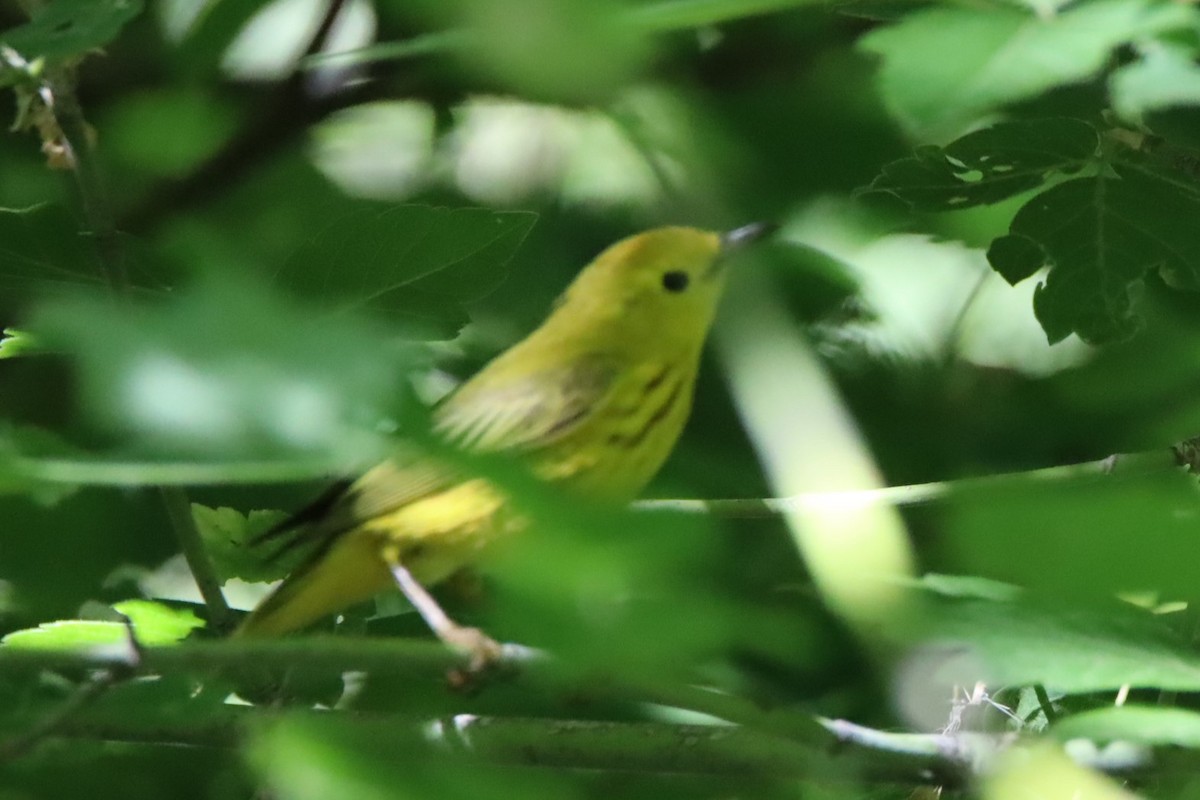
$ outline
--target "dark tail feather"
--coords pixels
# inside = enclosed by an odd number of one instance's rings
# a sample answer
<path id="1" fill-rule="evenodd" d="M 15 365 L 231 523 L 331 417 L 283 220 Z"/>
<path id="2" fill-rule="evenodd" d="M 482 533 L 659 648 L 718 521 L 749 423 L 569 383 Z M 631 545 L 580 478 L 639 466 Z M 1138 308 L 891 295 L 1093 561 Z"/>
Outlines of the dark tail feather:
<path id="1" fill-rule="evenodd" d="M 306 506 L 249 540 L 249 546 L 256 547 L 269 541 L 280 538 L 285 534 L 325 519 L 329 512 L 345 494 L 354 481 L 344 478 L 330 486 Z M 285 543 L 271 558 L 273 559 L 288 549 L 303 537 L 301 536 L 296 539 Z"/>

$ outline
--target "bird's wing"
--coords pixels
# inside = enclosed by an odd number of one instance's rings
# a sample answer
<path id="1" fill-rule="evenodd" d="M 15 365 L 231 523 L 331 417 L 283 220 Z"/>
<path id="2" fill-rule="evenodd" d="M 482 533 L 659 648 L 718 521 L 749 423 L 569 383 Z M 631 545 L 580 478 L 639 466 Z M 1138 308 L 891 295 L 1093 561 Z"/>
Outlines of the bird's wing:
<path id="1" fill-rule="evenodd" d="M 561 438 L 589 419 L 612 389 L 618 372 L 608 359 L 587 356 L 572 363 L 505 380 L 469 382 L 437 409 L 438 431 L 466 449 L 487 452 L 536 449 Z M 462 479 L 452 469 L 421 454 L 402 453 L 378 465 L 353 482 L 337 483 L 307 506 L 256 538 L 255 544 L 277 539 L 283 541 L 277 554 L 309 541 L 329 539 L 364 522 L 440 491 Z"/>
<path id="2" fill-rule="evenodd" d="M 464 449 L 479 452 L 491 452 L 511 450 L 535 450 L 559 440 L 589 420 L 614 388 L 619 371 L 611 360 L 600 356 L 584 356 L 571 362 L 504 379 L 474 380 L 466 384 L 437 409 L 437 427 L 439 432 Z"/>

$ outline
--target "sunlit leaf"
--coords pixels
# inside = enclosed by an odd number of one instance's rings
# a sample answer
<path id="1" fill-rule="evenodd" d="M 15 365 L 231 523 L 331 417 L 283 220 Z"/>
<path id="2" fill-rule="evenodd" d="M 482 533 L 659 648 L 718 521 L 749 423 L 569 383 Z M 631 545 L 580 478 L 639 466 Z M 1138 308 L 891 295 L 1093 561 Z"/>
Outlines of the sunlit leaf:
<path id="1" fill-rule="evenodd" d="M 13 632 L 0 639 L 0 645 L 17 648 L 74 649 L 97 646 L 116 646 L 128 644 L 128 628 L 121 622 L 86 620 L 65 620 L 40 624 L 37 628 Z M 176 609 L 146 600 L 130 600 L 114 604 L 113 609 L 129 618 L 139 644 L 149 646 L 170 644 L 185 638 L 191 631 L 205 624 L 191 610 Z"/>
<path id="2" fill-rule="evenodd" d="M 35 339 L 27 333 L 17 329 L 5 328 L 0 334 L 0 358 L 12 358 L 39 352 L 41 349 Z"/>
<path id="3" fill-rule="evenodd" d="M 1196 10 L 1186 5 L 1156 3 L 1151 0 L 1097 0 L 1043 15 L 1008 7 L 934 7 L 910 14 L 894 25 L 873 31 L 862 40 L 863 47 L 881 57 L 880 88 L 895 117 L 914 134 L 926 138 L 958 133 L 967 124 L 1010 103 L 1031 98 L 1054 87 L 1085 80 L 1104 67 L 1114 49 L 1126 42 L 1165 31 L 1188 28 L 1196 23 Z"/>

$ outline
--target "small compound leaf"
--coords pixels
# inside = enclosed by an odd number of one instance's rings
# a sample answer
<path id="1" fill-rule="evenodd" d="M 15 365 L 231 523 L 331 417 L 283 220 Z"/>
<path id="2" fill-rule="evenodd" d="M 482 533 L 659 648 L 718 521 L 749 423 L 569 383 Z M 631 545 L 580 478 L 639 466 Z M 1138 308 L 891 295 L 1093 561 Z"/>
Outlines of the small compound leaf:
<path id="1" fill-rule="evenodd" d="M 1034 239 L 1018 234 L 1011 234 L 994 239 L 987 250 L 987 257 L 990 264 L 1011 286 L 1032 276 L 1040 269 L 1048 264 L 1047 254 Z"/>
<path id="2" fill-rule="evenodd" d="M 277 542 L 252 545 L 255 538 L 287 515 L 277 511 L 255 510 L 245 514 L 228 507 L 212 508 L 193 502 L 192 514 L 219 576 L 224 580 L 236 578 L 252 582 L 261 582 L 280 579 L 295 569 L 306 554 L 303 548 L 290 548 L 278 558 L 269 558 L 280 547 Z"/>

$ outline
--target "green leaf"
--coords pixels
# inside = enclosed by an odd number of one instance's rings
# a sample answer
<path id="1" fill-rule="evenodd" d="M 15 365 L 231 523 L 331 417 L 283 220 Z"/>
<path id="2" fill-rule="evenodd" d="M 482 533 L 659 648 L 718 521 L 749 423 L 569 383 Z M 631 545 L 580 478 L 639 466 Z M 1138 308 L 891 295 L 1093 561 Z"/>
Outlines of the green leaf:
<path id="1" fill-rule="evenodd" d="M 43 351 L 34 337 L 25 332 L 11 328 L 4 328 L 0 334 L 0 359 L 17 357 Z"/>
<path id="2" fill-rule="evenodd" d="M 104 272 L 99 257 L 91 242 L 80 234 L 76 222 L 61 207 L 45 204 L 22 209 L 0 209 L 0 286 L 15 289 L 64 285 L 100 285 Z"/>
<path id="3" fill-rule="evenodd" d="M 40 624 L 37 628 L 15 631 L 0 639 L 0 645 L 25 649 L 76 649 L 99 646 L 120 646 L 126 644 L 128 636 L 125 624 L 120 622 L 83 620 L 67 620 Z M 149 646 L 172 644 L 186 637 L 192 630 L 204 626 L 203 622 L 189 609 L 174 609 L 158 603 L 144 600 L 130 600 L 114 604 L 113 609 L 129 618 L 132 624 L 139 644 Z"/>
<path id="4" fill-rule="evenodd" d="M 94 427 L 121 440 L 125 451 L 170 458 L 199 457 L 207 460 L 315 457 L 340 461 L 371 457 L 378 445 L 377 426 L 400 409 L 406 394 L 401 381 L 415 354 L 351 318 L 315 320 L 309 311 L 286 304 L 263 287 L 244 278 L 210 276 L 191 290 L 176 294 L 167 302 L 121 306 L 106 298 L 66 297 L 40 307 L 28 326 L 40 339 L 72 356 L 77 366 L 83 411 Z"/>
<path id="5" fill-rule="evenodd" d="M 1194 479 L 1168 467 L 1160 471 L 1040 482 L 1031 478 L 997 481 L 990 486 L 956 490 L 947 507 L 947 535 L 930 548 L 927 563 L 940 572 L 985 576 L 1061 597 L 1094 600 L 1128 592 L 1157 591 L 1164 601 L 1192 597 L 1195 581 L 1191 558 L 1195 545 L 1195 522 L 1188 516 L 1198 497 Z"/>
<path id="6" fill-rule="evenodd" d="M 188 608 L 178 609 L 159 603 L 140 599 L 133 599 L 112 604 L 114 609 L 129 618 L 134 627 L 139 642 L 146 645 L 169 644 L 183 639 L 196 629 L 204 626 L 204 622 Z"/>
<path id="7" fill-rule="evenodd" d="M 1136 300 L 1148 271 L 1158 270 L 1170 285 L 1191 290 L 1200 286 L 1200 240 L 1192 234 L 1194 221 L 1200 214 L 1200 190 L 1179 178 L 1128 167 L 1120 168 L 1118 178 L 1107 175 L 1069 180 L 1042 193 L 1021 208 L 1011 223 L 1009 235 L 995 240 L 987 253 L 990 264 L 1007 280 L 1014 284 L 1049 266 L 1049 273 L 1034 296 L 1034 310 L 1051 343 L 1058 342 L 1073 332 L 1088 342 L 1101 343 L 1125 338 L 1137 330 Z"/>
<path id="8" fill-rule="evenodd" d="M 1002 123 L 964 136 L 943 148 L 930 146 L 919 148 L 914 156 L 888 163 L 867 190 L 891 193 L 921 211 L 949 211 L 997 202 L 1041 185 L 1054 172 L 1075 172 L 1096 159 L 1099 140 L 1094 128 L 1081 120 L 1057 118 Z"/>
<path id="9" fill-rule="evenodd" d="M 971 599 L 939 600 L 924 608 L 920 636 L 929 653 L 942 654 L 944 668 L 934 679 L 955 682 L 983 680 L 994 686 L 1022 686 L 1039 684 L 1066 694 L 1113 690 L 1125 685 L 1183 691 L 1200 690 L 1200 653 L 1148 611 L 1114 601 L 1087 606 L 1025 598 L 1011 602 Z"/>
<path id="10" fill-rule="evenodd" d="M 290 290 L 340 311 L 362 307 L 397 316 L 428 328 L 448 319 L 460 325 L 468 319 L 462 305 L 492 292 L 507 275 L 505 267 L 535 222 L 537 216 L 526 212 L 498 212 L 476 208 L 450 209 L 416 205 L 401 205 L 370 212 L 355 212 L 337 219 L 293 255 L 275 277 Z"/>
<path id="11" fill-rule="evenodd" d="M 1110 78 L 1109 85 L 1112 107 L 1121 118 L 1135 124 L 1143 124 L 1146 113 L 1178 107 L 1200 105 L 1200 68 L 1196 65 L 1191 50 L 1152 41 L 1140 47 L 1141 58 L 1115 71 Z"/>
<path id="12" fill-rule="evenodd" d="M 1200 713 L 1186 709 L 1157 706 L 1126 705 L 1102 708 L 1071 715 L 1060 720 L 1051 727 L 1052 734 L 1062 740 L 1084 738 L 1101 742 L 1118 740 L 1150 745 L 1173 745 L 1200 749 Z"/>
<path id="13" fill-rule="evenodd" d="M 1147 0 L 1098 0 L 1074 4 L 1062 13 L 1037 14 L 1014 8 L 978 7 L 933 8 L 909 15 L 896 24 L 873 32 L 862 39 L 862 47 L 882 57 L 879 80 L 882 96 L 896 118 L 917 138 L 933 138 L 954 134 L 970 123 L 1009 104 L 1029 99 L 1056 87 L 1085 80 L 1102 70 L 1116 47 L 1145 36 L 1195 26 L 1198 14 L 1193 7 Z"/>
<path id="14" fill-rule="evenodd" d="M 50 3 L 42 4 L 30 22 L 0 34 L 0 43 L 6 44 L 29 58 L 45 58 L 55 60 L 63 60 L 81 56 L 112 41 L 126 24 L 142 12 L 143 0 L 55 0 Z"/>
<path id="15" fill-rule="evenodd" d="M 278 548 L 278 543 L 267 543 L 257 547 L 251 546 L 254 538 L 287 516 L 279 511 L 255 510 L 245 515 L 230 507 L 212 508 L 193 502 L 192 513 L 208 552 L 222 580 L 233 578 L 254 582 L 277 580 L 288 574 L 302 562 L 307 554 L 304 548 L 286 550 L 278 559 L 270 557 Z"/>

